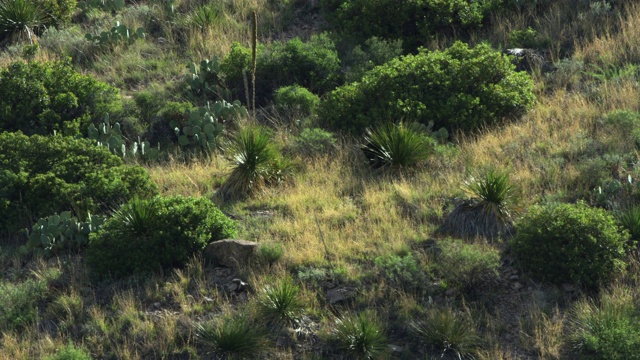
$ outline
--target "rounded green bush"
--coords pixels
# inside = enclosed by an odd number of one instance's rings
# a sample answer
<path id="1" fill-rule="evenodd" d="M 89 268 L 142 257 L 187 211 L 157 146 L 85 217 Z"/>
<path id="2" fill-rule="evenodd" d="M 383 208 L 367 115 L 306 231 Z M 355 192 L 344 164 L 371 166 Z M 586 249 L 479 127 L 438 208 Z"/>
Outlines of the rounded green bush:
<path id="1" fill-rule="evenodd" d="M 43 0 L 42 3 L 45 7 L 48 14 L 48 25 L 58 27 L 66 25 L 70 23 L 73 14 L 77 6 L 77 0 Z"/>
<path id="2" fill-rule="evenodd" d="M 15 62 L 0 72 L 0 131 L 21 131 L 28 135 L 51 135 L 56 131 L 65 135 L 73 135 L 84 133 L 92 121 L 102 120 L 107 113 L 117 111 L 121 105 L 119 94 L 117 89 L 88 75 L 82 75 L 74 70 L 69 60 L 47 63 L 29 62 L 31 63 Z"/>
<path id="3" fill-rule="evenodd" d="M 423 49 L 417 54 L 397 58 L 368 72 L 361 81 L 345 85 L 327 94 L 321 103 L 319 110 L 320 117 L 332 128 L 360 132 L 369 126 L 400 118 L 407 122 L 419 122 L 426 125 L 433 120 L 434 130 L 443 127 L 450 131 L 458 129 L 466 131 L 477 129 L 482 126 L 496 123 L 505 118 L 519 116 L 532 106 L 535 99 L 532 80 L 528 74 L 516 71 L 509 58 L 484 43 L 472 48 L 461 42 L 457 42 L 445 51 L 430 51 Z"/>
<path id="4" fill-rule="evenodd" d="M 534 278 L 560 284 L 570 282 L 575 282 L 587 288 L 594 288 L 610 279 L 625 266 L 625 253 L 628 245 L 629 233 L 618 228 L 615 218 L 604 209 L 590 207 L 582 202 L 575 204 L 554 204 L 542 206 L 533 206 L 516 224 L 516 235 L 511 244 L 515 255 L 523 268 L 531 274 Z"/>
<path id="5" fill-rule="evenodd" d="M 224 215 L 210 200 L 203 198 L 173 196 L 171 197 L 157 197 L 145 200 L 135 199 L 121 206 L 98 232 L 91 234 L 86 257 L 88 264 L 98 277 L 110 277 L 118 278 L 135 273 L 145 273 L 182 266 L 197 252 L 203 250 L 206 245 L 212 241 L 235 237 L 237 230 L 235 222 Z"/>
<path id="6" fill-rule="evenodd" d="M 39 218 L 66 211 L 74 211 L 76 215 L 84 216 L 89 212 L 93 214 L 102 214 L 111 209 L 127 198 L 151 196 L 157 191 L 156 185 L 151 182 L 148 174 L 141 166 L 126 166 L 122 159 L 112 153 L 105 147 L 97 147 L 89 140 L 58 136 L 47 137 L 36 135 L 29 137 L 20 133 L 6 133 L 0 133 L 0 215 L 0 233 L 16 234 L 18 230 L 29 227 Z"/>
<path id="7" fill-rule="evenodd" d="M 298 85 L 284 86 L 276 90 L 274 94 L 274 101 L 277 106 L 284 109 L 296 110 L 306 115 L 314 114 L 320 102 L 320 98 L 305 88 Z"/>

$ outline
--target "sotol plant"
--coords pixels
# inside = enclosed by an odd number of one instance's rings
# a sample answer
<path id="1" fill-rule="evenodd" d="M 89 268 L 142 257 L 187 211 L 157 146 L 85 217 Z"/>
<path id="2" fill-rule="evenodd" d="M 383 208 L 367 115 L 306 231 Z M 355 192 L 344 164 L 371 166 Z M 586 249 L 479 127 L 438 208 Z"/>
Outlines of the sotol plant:
<path id="1" fill-rule="evenodd" d="M 394 124 L 388 123 L 377 127 L 366 129 L 365 142 L 362 146 L 362 151 L 372 167 L 378 168 L 404 169 L 416 166 L 427 159 L 432 152 L 434 147 L 433 140 L 427 136 L 424 126 L 414 123 L 408 125 L 403 123 Z"/>

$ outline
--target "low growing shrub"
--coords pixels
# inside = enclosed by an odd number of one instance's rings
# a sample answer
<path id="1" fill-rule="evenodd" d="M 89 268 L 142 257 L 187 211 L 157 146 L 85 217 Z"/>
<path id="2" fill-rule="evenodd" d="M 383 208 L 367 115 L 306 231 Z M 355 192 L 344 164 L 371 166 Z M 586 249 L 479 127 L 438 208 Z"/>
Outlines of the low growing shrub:
<path id="1" fill-rule="evenodd" d="M 136 273 L 146 273 L 158 270 L 184 266 L 191 257 L 212 241 L 234 237 L 237 231 L 235 222 L 227 217 L 208 199 L 177 196 L 171 197 L 157 197 L 147 200 L 135 199 L 121 206 L 97 233 L 91 234 L 86 258 L 88 264 L 98 277 L 112 277 L 117 278 Z"/>
<path id="2" fill-rule="evenodd" d="M 274 101 L 277 107 L 281 109 L 295 111 L 302 116 L 308 116 L 314 114 L 320 102 L 320 98 L 305 88 L 298 85 L 291 85 L 277 89 L 274 94 Z"/>
<path id="3" fill-rule="evenodd" d="M 82 75 L 74 70 L 69 60 L 48 63 L 29 62 L 29 63 L 15 62 L 0 72 L 0 131 L 21 131 L 26 134 L 52 135 L 54 131 L 67 135 L 74 135 L 85 132 L 90 122 L 102 120 L 106 113 L 117 112 L 120 106 L 118 89 L 87 75 Z"/>
<path id="4" fill-rule="evenodd" d="M 93 214 L 103 214 L 128 198 L 152 196 L 157 190 L 144 169 L 139 166 L 126 166 L 119 157 L 110 153 L 107 148 L 96 146 L 89 140 L 58 136 L 46 137 L 36 135 L 29 137 L 20 133 L 0 133 L 0 211 L 3 215 L 0 219 L 0 229 L 13 236 L 18 230 L 32 226 L 37 219 L 65 211 L 74 211 L 77 215 L 84 216 L 89 212 Z"/>
<path id="5" fill-rule="evenodd" d="M 438 242 L 441 252 L 436 259 L 437 269 L 439 274 L 446 282 L 448 286 L 453 287 L 460 288 L 465 291 L 470 292 L 477 291 L 476 287 L 485 287 L 484 284 L 491 283 L 498 278 L 498 270 L 500 266 L 500 254 L 497 249 L 488 245 L 467 243 L 460 240 L 449 239 Z"/>
<path id="6" fill-rule="evenodd" d="M 335 149 L 337 140 L 333 134 L 319 128 L 304 128 L 297 137 L 294 138 L 293 142 L 290 146 L 292 152 L 307 156 L 314 156 L 328 153 Z"/>
<path id="7" fill-rule="evenodd" d="M 576 204 L 553 204 L 541 206 L 533 206 L 516 224 L 516 235 L 511 244 L 513 250 L 521 266 L 536 279 L 559 283 L 574 282 L 591 289 L 605 283 L 625 267 L 625 258 L 629 236 L 628 232 L 618 228 L 615 218 L 605 210 L 591 207 L 581 202 Z"/>
<path id="8" fill-rule="evenodd" d="M 521 115 L 532 106 L 535 99 L 532 80 L 528 74 L 516 71 L 508 56 L 494 50 L 488 44 L 481 44 L 471 48 L 462 42 L 457 42 L 444 51 L 429 51 L 423 48 L 416 54 L 394 59 L 366 73 L 361 81 L 342 86 L 326 95 L 320 105 L 319 116 L 330 128 L 359 132 L 368 127 L 399 118 L 406 122 L 418 122 L 426 125 L 433 121 L 434 130 L 444 127 L 450 132 L 457 129 L 468 131 L 496 123 L 504 119 Z"/>

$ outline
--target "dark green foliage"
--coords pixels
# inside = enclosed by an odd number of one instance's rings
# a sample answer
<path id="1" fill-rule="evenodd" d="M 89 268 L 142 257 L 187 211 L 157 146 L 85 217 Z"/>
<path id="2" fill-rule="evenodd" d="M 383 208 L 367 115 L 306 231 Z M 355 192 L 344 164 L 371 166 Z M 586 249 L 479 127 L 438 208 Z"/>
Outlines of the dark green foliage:
<path id="1" fill-rule="evenodd" d="M 499 237 L 510 237 L 513 232 L 513 216 L 517 211 L 516 204 L 517 198 L 515 190 L 511 184 L 508 174 L 491 168 L 487 170 L 477 178 L 472 178 L 465 183 L 465 189 L 472 199 L 459 203 L 456 207 L 447 217 L 440 230 L 453 236 L 465 238 L 481 236 L 491 239 L 495 239 Z"/>
<path id="2" fill-rule="evenodd" d="M 258 306 L 257 310 L 262 319 L 268 322 L 285 325 L 294 324 L 300 315 L 304 307 L 301 302 L 299 296 L 300 290 L 298 286 L 294 285 L 292 280 L 287 277 L 271 285 L 266 286 L 263 290 L 258 301 Z"/>
<path id="3" fill-rule="evenodd" d="M 411 327 L 415 335 L 422 341 L 429 345 L 434 352 L 442 357 L 446 354 L 452 355 L 458 359 L 473 359 L 473 356 L 480 346 L 481 339 L 477 331 L 476 325 L 468 311 L 456 311 L 449 307 L 442 308 L 432 308 L 428 310 L 424 320 L 413 322 Z"/>
<path id="4" fill-rule="evenodd" d="M 348 69 L 345 75 L 345 80 L 348 82 L 360 81 L 364 75 L 375 67 L 383 64 L 393 59 L 403 55 L 402 44 L 402 40 L 386 40 L 376 37 L 372 37 L 364 42 L 364 46 L 356 45 L 344 61 L 344 66 Z"/>
<path id="5" fill-rule="evenodd" d="M 361 81 L 345 85 L 327 94 L 320 105 L 319 116 L 331 128 L 353 131 L 363 131 L 366 127 L 386 122 L 390 119 L 402 119 L 407 122 L 419 122 L 426 125 L 433 120 L 434 129 L 445 128 L 450 131 L 457 129 L 468 131 L 496 123 L 505 118 L 519 116 L 532 106 L 535 99 L 531 77 L 523 72 L 516 72 L 509 58 L 484 43 L 470 49 L 465 43 L 457 42 L 445 51 L 430 51 L 423 49 L 416 54 L 395 59 L 368 72 Z"/>
<path id="6" fill-rule="evenodd" d="M 77 4 L 77 0 L 42 0 L 41 2 L 44 4 L 48 17 L 47 25 L 50 26 L 60 27 L 69 24 L 71 21 L 72 16 L 76 8 Z"/>
<path id="7" fill-rule="evenodd" d="M 20 133 L 1 133 L 0 138 L 0 211 L 3 215 L 0 219 L 0 229 L 13 236 L 18 230 L 29 227 L 39 218 L 70 210 L 83 217 L 88 213 L 101 214 L 113 208 L 126 199 L 135 196 L 150 196 L 156 192 L 156 185 L 151 183 L 145 170 L 138 166 L 125 166 L 119 157 L 110 153 L 106 148 L 96 146 L 89 140 L 58 136 L 46 137 L 36 135 L 29 137 Z"/>
<path id="8" fill-rule="evenodd" d="M 211 241 L 234 237 L 236 233 L 236 223 L 228 218 L 209 199 L 176 196 L 172 197 L 158 197 L 147 200 L 135 199 L 121 206 L 98 232 L 91 235 L 86 261 L 98 277 L 122 277 L 135 273 L 145 273 L 182 266 L 196 253 L 202 250 Z"/>
<path id="9" fill-rule="evenodd" d="M 409 50 L 415 49 L 419 45 L 423 45 L 426 40 L 437 34 L 450 33 L 455 29 L 459 32 L 466 30 L 479 28 L 482 24 L 489 11 L 498 8 L 504 0 L 489 0 L 485 1 L 465 0 L 410 0 L 406 1 L 386 0 L 324 0 L 325 9 L 330 13 L 327 17 L 342 35 L 357 41 L 363 41 L 373 36 L 389 39 L 403 39 Z"/>
<path id="10" fill-rule="evenodd" d="M 15 62 L 0 72 L 0 131 L 21 131 L 28 135 L 34 134 L 51 135 L 55 131 L 68 135 L 75 135 L 85 131 L 91 122 L 101 120 L 107 113 L 117 111 L 120 104 L 118 90 L 87 75 L 82 75 L 74 70 L 69 60 L 50 63 L 29 63 Z"/>
<path id="11" fill-rule="evenodd" d="M 408 125 L 401 123 L 397 124 L 387 123 L 371 129 L 366 129 L 365 142 L 362 146 L 362 150 L 370 165 L 375 168 L 405 169 L 417 166 L 428 159 L 435 146 L 435 140 L 429 137 L 424 128 L 421 124 L 415 123 Z"/>
<path id="12" fill-rule="evenodd" d="M 70 342 L 69 345 L 65 346 L 61 349 L 58 350 L 55 354 L 45 357 L 44 360 L 92 360 L 91 354 L 87 351 L 81 348 L 77 348 Z"/>
<path id="13" fill-rule="evenodd" d="M 314 156 L 328 153 L 335 149 L 337 140 L 333 134 L 318 128 L 304 128 L 294 140 L 293 144 L 291 146 L 292 151 L 295 153 L 307 156 Z"/>
<path id="14" fill-rule="evenodd" d="M 267 128 L 256 126 L 249 126 L 241 129 L 235 133 L 229 143 L 227 151 L 232 162 L 232 172 L 219 190 L 219 194 L 224 198 L 239 198 L 253 193 L 263 188 L 264 186 L 284 180 L 292 169 L 290 161 L 282 155 L 280 149 L 276 146 L 271 138 L 271 132 Z"/>
<path id="15" fill-rule="evenodd" d="M 347 354 L 350 358 L 361 359 L 376 359 L 386 351 L 386 339 L 382 328 L 373 314 L 362 313 L 358 315 L 348 315 L 336 320 L 336 325 L 329 339 L 336 343 L 338 349 Z"/>
<path id="16" fill-rule="evenodd" d="M 320 98 L 305 88 L 297 85 L 288 86 L 282 87 L 276 90 L 274 94 L 274 103 L 281 109 L 295 111 L 298 116 L 308 116 L 314 114 L 320 102 Z"/>
<path id="17" fill-rule="evenodd" d="M 256 78 L 256 97 L 259 104 L 265 104 L 271 97 L 275 89 L 285 86 L 297 84 L 317 94 L 322 94 L 336 87 L 341 82 L 340 67 L 340 61 L 333 42 L 325 35 L 316 35 L 308 42 L 304 42 L 298 38 L 283 42 L 276 41 L 267 46 L 258 46 Z M 227 86 L 232 90 L 234 98 L 239 99 L 245 98 L 245 85 L 243 71 L 247 79 L 251 79 L 251 50 L 236 43 L 232 47 L 231 52 L 226 56 L 219 67 L 225 76 Z"/>
<path id="18" fill-rule="evenodd" d="M 48 21 L 47 9 L 43 4 L 38 1 L 32 0 L 0 0 L 0 41 L 7 43 L 13 43 L 27 41 L 33 44 L 39 31 L 44 28 Z"/>
<path id="19" fill-rule="evenodd" d="M 55 214 L 45 218 L 39 219 L 37 223 L 33 225 L 31 232 L 28 236 L 27 249 L 34 253 L 49 256 L 66 252 L 77 251 L 84 248 L 88 244 L 89 234 L 98 230 L 106 221 L 106 217 L 96 215 L 92 216 L 89 213 L 84 221 L 79 220 L 68 211 L 59 214 Z"/>
<path id="20" fill-rule="evenodd" d="M 264 334 L 260 328 L 250 323 L 246 317 L 238 316 L 234 317 L 229 317 L 216 322 L 212 320 L 201 323 L 195 325 L 195 335 L 198 342 L 206 349 L 209 354 L 221 355 L 234 358 L 249 359 L 259 358 L 260 352 L 264 349 L 265 345 Z"/>
<path id="21" fill-rule="evenodd" d="M 540 37 L 535 29 L 528 27 L 526 29 L 518 30 L 514 30 L 509 33 L 509 47 L 514 48 L 529 48 L 538 49 L 547 47 L 549 41 Z"/>
<path id="22" fill-rule="evenodd" d="M 514 252 L 521 266 L 535 278 L 561 284 L 568 282 L 574 282 L 591 289 L 605 283 L 625 267 L 625 251 L 628 243 L 629 235 L 626 231 L 620 231 L 613 216 L 603 209 L 592 208 L 582 202 L 575 204 L 553 204 L 542 206 L 533 206 L 516 224 L 517 233 L 511 244 Z"/>

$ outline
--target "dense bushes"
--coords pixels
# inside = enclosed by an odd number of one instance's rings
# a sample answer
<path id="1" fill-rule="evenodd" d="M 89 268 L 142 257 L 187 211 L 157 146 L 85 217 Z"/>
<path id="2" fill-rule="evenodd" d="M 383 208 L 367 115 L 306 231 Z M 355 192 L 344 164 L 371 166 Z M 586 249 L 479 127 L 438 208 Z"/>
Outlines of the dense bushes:
<path id="1" fill-rule="evenodd" d="M 75 71 L 68 60 L 49 63 L 14 63 L 0 72 L 0 131 L 21 131 L 28 135 L 36 134 L 49 135 L 57 131 L 69 136 L 84 132 L 92 120 L 102 119 L 106 113 L 115 111 L 120 104 L 118 90 L 87 75 L 83 75 Z"/>
<path id="2" fill-rule="evenodd" d="M 36 219 L 67 210 L 72 210 L 83 217 L 88 211 L 94 214 L 108 210 L 124 199 L 135 196 L 148 196 L 155 192 L 155 185 L 150 182 L 149 177 L 143 168 L 136 166 L 125 166 L 119 157 L 110 153 L 107 148 L 97 147 L 88 140 L 60 136 L 46 137 L 36 135 L 28 137 L 20 133 L 1 133 L 0 138 L 0 214 L 0 229 L 11 234 L 22 228 L 30 227 Z"/>
<path id="3" fill-rule="evenodd" d="M 87 253 L 87 261 L 98 277 L 121 277 L 134 273 L 144 273 L 184 265 L 195 252 L 202 250 L 210 241 L 234 237 L 236 233 L 236 223 L 228 218 L 209 199 L 176 196 L 167 198 L 158 197 L 146 200 L 135 199 L 123 205 L 103 226 L 97 233 L 91 234 L 89 247 Z"/>
<path id="4" fill-rule="evenodd" d="M 612 278 L 625 264 L 624 259 L 629 237 L 628 233 L 620 231 L 613 216 L 602 209 L 590 207 L 583 203 L 576 204 L 556 204 L 532 207 L 516 225 L 517 234 L 512 243 L 512 248 L 521 265 L 536 278 L 557 283 L 575 282 L 592 289 Z"/>
<path id="5" fill-rule="evenodd" d="M 341 80 L 340 69 L 340 61 L 333 42 L 325 35 L 312 36 L 310 42 L 304 42 L 298 38 L 283 42 L 276 41 L 269 45 L 259 47 L 256 63 L 256 95 L 258 103 L 263 103 L 272 96 L 274 90 L 284 86 L 297 84 L 315 93 L 321 94 L 330 90 L 337 86 Z M 233 92 L 235 99 L 245 98 L 244 73 L 249 80 L 251 73 L 251 50 L 235 43 L 227 57 L 222 61 L 220 68 L 225 77 L 225 82 Z"/>
<path id="6" fill-rule="evenodd" d="M 451 32 L 454 27 L 457 31 L 477 28 L 481 26 L 489 11 L 497 8 L 502 4 L 503 0 L 478 1 L 474 0 L 414 0 L 407 1 L 386 0 L 324 0 L 324 8 L 331 14 L 328 18 L 340 33 L 352 37 L 359 41 L 375 36 L 390 39 L 404 39 L 406 44 L 414 47 L 437 33 Z"/>
<path id="7" fill-rule="evenodd" d="M 48 14 L 48 25 L 53 26 L 60 26 L 67 25 L 71 20 L 74 11 L 75 11 L 77 4 L 77 0 L 44 0 L 42 2 Z"/>
<path id="8" fill-rule="evenodd" d="M 358 131 L 374 124 L 400 118 L 407 122 L 420 122 L 426 125 L 433 120 L 435 129 L 443 127 L 449 129 L 473 130 L 483 125 L 495 123 L 506 117 L 520 115 L 534 103 L 533 82 L 527 74 L 516 72 L 508 57 L 483 44 L 470 49 L 465 43 L 457 42 L 445 51 L 428 51 L 423 49 L 417 54 L 395 59 L 368 72 L 361 81 L 342 86 L 328 94 L 320 106 L 319 113 L 329 126 L 336 129 Z"/>

